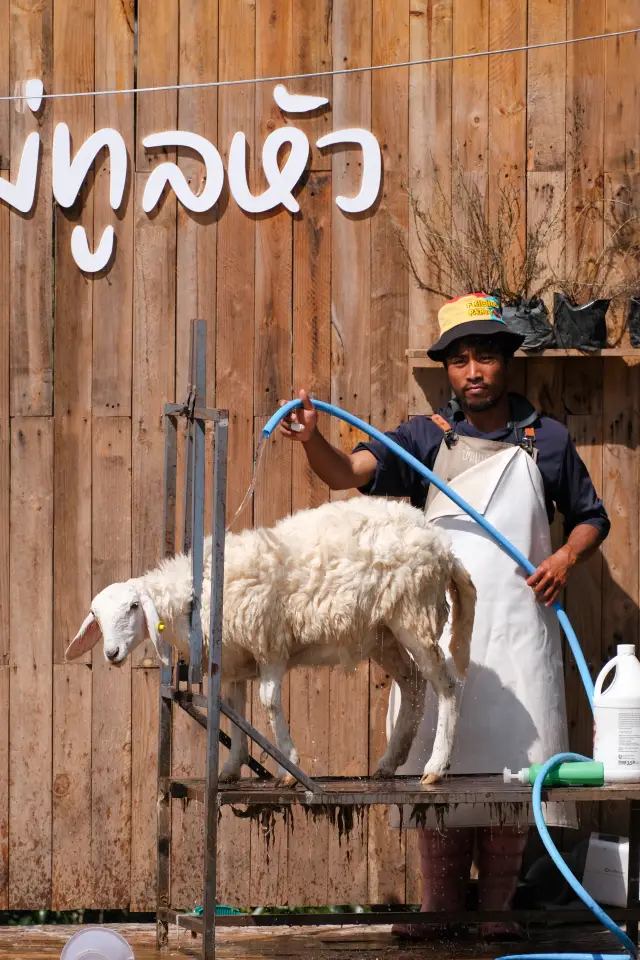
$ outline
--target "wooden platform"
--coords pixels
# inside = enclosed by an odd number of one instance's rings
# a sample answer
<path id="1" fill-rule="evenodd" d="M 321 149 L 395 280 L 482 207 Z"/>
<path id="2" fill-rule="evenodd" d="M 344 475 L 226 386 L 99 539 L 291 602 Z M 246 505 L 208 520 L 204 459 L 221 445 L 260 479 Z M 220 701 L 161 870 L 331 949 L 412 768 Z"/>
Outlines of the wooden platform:
<path id="1" fill-rule="evenodd" d="M 312 960 L 415 960 L 419 957 L 428 957 L 434 960 L 487 960 L 510 953 L 524 953 L 579 950 L 619 953 L 618 943 L 597 924 L 585 924 L 577 928 L 557 927 L 544 930 L 531 930 L 527 941 L 514 943 L 487 944 L 474 938 L 438 941 L 431 943 L 414 943 L 399 940 L 391 934 L 388 926 L 357 929 L 321 927 L 309 930 L 275 928 L 270 930 L 240 929 L 222 929 L 217 931 L 217 952 L 220 960 L 260 960 L 264 958 L 284 958 Z M 0 960 L 58 960 L 64 944 L 81 928 L 76 926 L 44 926 L 40 927 L 0 927 Z M 189 933 L 177 934 L 175 927 L 171 927 L 169 951 L 159 952 L 155 946 L 155 928 L 152 924 L 138 925 L 113 925 L 130 944 L 137 960 L 184 960 L 185 952 L 198 956 L 199 940 L 191 940 Z"/>
<path id="2" fill-rule="evenodd" d="M 319 778 L 316 782 L 319 788 L 318 793 L 311 793 L 300 786 L 284 787 L 275 780 L 246 779 L 219 785 L 220 805 L 229 804 L 283 806 L 297 804 L 315 807 L 390 805 L 450 805 L 462 803 L 483 803 L 530 804 L 532 787 L 518 783 L 505 783 L 501 775 L 477 777 L 471 776 L 453 776 L 435 784 L 425 785 L 416 777 L 397 777 L 390 780 L 379 780 L 368 777 L 356 778 Z M 554 788 L 543 792 L 543 800 L 584 802 L 601 800 L 616 801 L 640 800 L 640 783 L 608 784 L 601 787 L 582 787 Z M 204 779 L 179 778 L 161 780 L 161 789 L 170 790 L 174 797 L 204 800 Z"/>

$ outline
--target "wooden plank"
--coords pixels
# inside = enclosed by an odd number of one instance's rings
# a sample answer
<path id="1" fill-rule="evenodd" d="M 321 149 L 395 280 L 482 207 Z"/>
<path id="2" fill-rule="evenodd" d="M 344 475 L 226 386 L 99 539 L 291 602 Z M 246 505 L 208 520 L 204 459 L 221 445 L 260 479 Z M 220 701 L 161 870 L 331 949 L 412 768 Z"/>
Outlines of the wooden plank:
<path id="1" fill-rule="evenodd" d="M 0 0 L 0 96 L 10 96 L 10 0 Z M 0 102 L 0 170 L 8 170 L 10 158 L 10 109 L 11 105 L 9 101 Z"/>
<path id="2" fill-rule="evenodd" d="M 639 479 L 637 450 L 640 434 L 638 419 L 638 369 L 616 361 L 609 361 L 604 370 L 603 431 L 603 474 L 602 497 L 611 521 L 611 533 L 603 545 L 602 630 L 601 666 L 615 655 L 617 643 L 637 643 L 639 621 L 638 604 L 639 590 L 638 531 L 640 514 L 637 493 Z M 618 811 L 607 806 L 602 811 L 602 829 L 608 832 L 627 829 L 628 820 L 627 811 Z"/>
<path id="3" fill-rule="evenodd" d="M 451 199 L 452 62 L 444 62 L 411 67 L 409 74 L 409 177 L 410 189 L 425 210 L 440 204 L 440 218 L 446 218 Z M 410 18 L 410 60 L 450 56 L 452 52 L 453 0 L 442 0 L 433 4 L 427 0 L 411 3 Z M 409 287 L 409 343 L 413 346 L 434 343 L 438 336 L 437 311 L 443 299 L 420 289 L 412 278 Z M 418 239 L 414 218 L 409 216 L 409 251 L 421 278 L 435 285 L 437 274 L 427 263 Z"/>
<path id="4" fill-rule="evenodd" d="M 130 911 L 135 912 L 155 911 L 156 906 L 157 804 L 157 768 L 159 669 L 136 668 L 132 670 L 132 729 L 137 732 L 132 741 L 132 772 L 131 789 L 132 803 L 131 826 L 131 876 Z"/>
<path id="5" fill-rule="evenodd" d="M 532 292 L 537 294 L 551 277 L 564 276 L 566 251 L 564 206 L 565 202 L 565 171 L 542 171 L 532 170 L 527 173 L 526 217 L 528 231 L 537 233 L 541 229 L 548 238 L 541 260 L 541 269 L 535 283 L 537 289 Z M 542 295 L 549 312 L 549 321 L 553 324 L 553 295 L 555 284 L 551 283 Z"/>
<path id="6" fill-rule="evenodd" d="M 403 185 L 409 177 L 409 75 L 407 68 L 375 73 L 372 78 L 372 126 L 382 145 L 385 178 L 380 205 L 371 225 L 371 422 L 380 430 L 393 429 L 407 417 L 407 385 L 405 351 L 409 342 L 409 274 L 404 265 L 402 247 L 396 233 L 399 229 L 406 238 L 409 222 L 409 211 Z M 387 809 L 381 807 L 370 813 L 368 827 L 368 903 L 403 902 L 405 889 L 405 854 L 404 835 L 389 829 Z M 410 59 L 410 4 L 373 0 L 372 59 L 374 63 L 402 62 Z M 386 747 L 386 712 L 391 682 L 382 669 L 370 663 L 369 716 L 369 774 Z"/>
<path id="7" fill-rule="evenodd" d="M 94 903 L 94 876 L 91 859 L 91 802 L 92 794 L 91 771 L 92 676 L 91 668 L 85 663 L 65 664 L 55 663 L 53 669 L 53 773 L 52 796 L 52 889 L 51 906 L 53 910 L 69 910 Z M 108 828 L 108 822 L 102 822 L 101 827 Z M 99 876 L 98 883 L 103 881 L 105 877 Z"/>
<path id="8" fill-rule="evenodd" d="M 191 909 L 202 904 L 202 887 L 204 844 L 204 805 L 196 801 L 186 803 L 177 800 L 172 802 L 171 821 L 172 849 L 171 868 L 171 904 L 180 909 Z M 206 731 L 199 726 L 180 709 L 174 709 L 172 771 L 177 776 L 199 776 L 204 772 L 206 760 Z"/>
<path id="9" fill-rule="evenodd" d="M 292 74 L 303 74 L 330 71 L 332 67 L 332 0 L 318 0 L 313 4 L 300 0 L 292 0 L 292 34 L 294 41 L 292 48 Z M 331 102 L 325 108 L 296 118 L 295 122 L 307 135 L 312 148 L 311 169 L 315 172 L 331 170 L 331 155 L 314 148 L 316 141 L 331 131 Z M 298 80 L 286 86 L 294 92 L 326 97 L 331 101 L 332 91 L 332 77 L 312 77 L 305 80 Z"/>
<path id="10" fill-rule="evenodd" d="M 330 173 L 311 174 L 301 199 L 302 218 L 294 221 L 293 321 L 293 390 L 303 387 L 319 399 L 328 400 L 330 395 L 331 287 L 331 236 L 332 202 Z M 328 771 L 329 730 L 329 669 L 294 670 L 289 676 L 290 718 L 291 735 L 299 754 L 301 767 L 312 776 Z M 329 823 L 304 816 L 295 816 L 289 829 L 287 891 L 289 902 L 320 906 L 327 903 Z M 316 507 L 329 499 L 329 489 L 311 470 L 301 446 L 294 443 L 292 451 L 292 510 Z"/>
<path id="11" fill-rule="evenodd" d="M 10 670 L 6 667 L 0 665 L 0 910 L 8 910 L 9 876 L 9 709 L 10 687 Z"/>
<path id="12" fill-rule="evenodd" d="M 611 242 L 614 233 L 620 229 L 622 242 L 609 259 L 609 279 L 612 289 L 622 282 L 628 285 L 635 268 L 635 255 L 633 251 L 634 238 L 637 234 L 637 224 L 623 227 L 624 222 L 640 215 L 640 173 L 634 172 L 629 173 L 614 171 L 604 175 L 604 206 L 606 217 L 604 229 L 604 243 Z M 627 321 L 629 306 L 628 298 L 619 296 L 611 302 L 606 318 L 608 343 L 632 355 L 637 355 L 637 348 L 631 347 Z"/>
<path id="13" fill-rule="evenodd" d="M 8 208 L 3 203 L 0 207 L 0 667 L 8 664 L 9 654 L 9 582 L 10 560 L 9 546 L 10 530 L 9 520 L 10 510 L 9 497 L 10 483 L 9 440 L 9 330 L 10 306 L 10 281 L 9 262 L 10 240 L 9 231 L 10 221 Z M 0 173 L 5 179 L 8 174 Z"/>
<path id="14" fill-rule="evenodd" d="M 103 909 L 123 909 L 128 906 L 130 894 L 131 828 L 131 796 L 132 708 L 131 657 L 119 666 L 108 664 L 100 650 L 93 657 L 93 703 L 91 749 L 92 771 L 91 810 L 91 856 L 95 881 L 93 903 Z M 93 491 L 92 590 L 95 595 L 110 583 L 127 580 L 131 574 L 131 423 L 129 418 L 105 418 L 94 420 L 92 457 L 94 481 Z M 118 491 L 118 510 L 113 510 L 114 491 Z M 140 728 L 136 726 L 136 736 L 140 737 Z"/>
<path id="15" fill-rule="evenodd" d="M 288 874 L 288 848 L 289 834 L 284 820 L 277 815 L 259 820 L 251 820 L 251 868 L 250 905 L 275 905 L 289 902 L 287 886 Z M 291 495 L 292 445 L 281 439 L 276 432 L 266 443 L 260 484 L 256 488 L 254 514 L 255 526 L 271 527 L 277 520 L 291 513 Z M 274 736 L 258 694 L 258 682 L 253 682 L 252 724 L 273 742 Z M 254 746 L 252 752 L 267 768 L 273 774 L 277 774 L 277 765 L 269 758 L 262 756 L 260 749 Z M 289 719 L 289 676 L 282 684 L 282 699 L 285 716 Z M 267 418 L 257 418 L 254 425 L 254 436 L 258 438 Z"/>
<path id="16" fill-rule="evenodd" d="M 154 0 L 140 0 L 137 4 L 138 36 L 137 61 L 137 87 L 151 87 L 176 84 L 179 78 L 179 0 L 165 0 L 160 9 Z M 149 170 L 166 160 L 175 160 L 176 154 L 175 148 L 163 148 L 146 150 L 141 141 L 153 133 L 177 129 L 177 92 L 173 90 L 141 93 L 137 98 L 135 170 L 141 172 Z"/>
<path id="17" fill-rule="evenodd" d="M 91 445 L 92 281 L 79 270 L 71 255 L 71 234 L 77 223 L 85 227 L 90 246 L 93 242 L 93 207 L 91 193 L 85 183 L 75 204 L 68 211 L 56 205 L 55 236 L 55 405 L 54 542 L 54 663 L 64 663 L 64 651 L 86 615 L 91 599 L 90 566 L 87 562 L 91 548 L 91 459 L 86 455 Z M 94 79 L 94 0 L 73 0 L 54 8 L 54 85 L 56 89 L 75 91 L 90 90 Z M 73 154 L 94 130 L 93 100 L 81 97 L 53 101 L 54 124 L 65 122 L 70 130 Z"/>
<path id="18" fill-rule="evenodd" d="M 256 221 L 255 340 L 254 415 L 272 415 L 280 398 L 289 398 L 291 394 L 292 289 L 293 226 L 291 214 L 281 207 Z M 277 75 L 290 73 L 292 61 L 292 0 L 258 0 L 256 7 L 256 75 Z M 256 90 L 255 140 L 257 153 L 269 132 L 282 122 L 282 114 L 275 104 L 271 86 L 261 83 Z M 269 185 L 259 164 L 259 170 L 256 174 L 256 189 L 262 191 Z"/>
<path id="19" fill-rule="evenodd" d="M 639 45 L 637 33 L 604 41 L 605 75 L 605 113 L 604 168 L 608 172 L 614 171 L 630 173 L 640 173 L 640 132 L 636 119 L 640 110 L 640 83 L 637 69 Z M 636 28 L 640 20 L 640 0 L 617 0 L 606 5 L 606 32 L 611 33 Z"/>
<path id="20" fill-rule="evenodd" d="M 139 205 L 147 177 L 141 174 L 136 176 L 136 215 L 135 240 L 133 383 L 132 574 L 138 575 L 157 563 L 163 555 L 162 534 L 162 512 L 164 473 L 164 440 L 162 418 L 163 404 L 174 400 L 175 380 L 175 320 L 176 298 L 175 275 L 176 239 L 176 204 L 168 198 L 154 219 L 149 219 Z M 152 644 L 148 640 L 133 653 L 133 666 L 158 664 Z"/>
<path id="21" fill-rule="evenodd" d="M 134 212 L 133 201 L 134 183 L 131 169 L 121 209 L 114 213 L 109 203 L 109 181 L 110 163 L 106 154 L 99 158 L 96 168 L 94 193 L 94 234 L 97 239 L 108 225 L 113 225 L 116 233 L 116 253 L 107 271 L 93 276 L 93 338 L 92 407 L 94 416 L 131 416 L 133 293 L 133 238 Z M 132 0 L 101 0 L 95 7 L 95 80 L 97 89 L 133 88 L 134 83 L 134 10 Z M 134 157 L 134 97 L 130 95 L 97 97 L 95 101 L 95 128 L 111 127 L 123 135 L 130 158 Z"/>
<path id="22" fill-rule="evenodd" d="M 230 412 L 228 467 L 227 520 L 231 520 L 238 508 L 251 481 L 253 446 L 253 430 L 255 227 L 254 218 L 247 217 L 230 198 L 226 182 L 221 202 L 228 205 L 218 227 L 216 365 L 216 403 Z M 219 61 L 219 79 L 251 78 L 255 76 L 255 43 L 256 13 L 254 0 L 219 0 L 219 38 L 224 37 L 224 54 Z M 221 903 L 245 905 L 249 902 L 250 870 L 250 833 L 245 822 L 236 818 L 230 810 L 224 810 L 218 829 L 218 896 Z M 255 124 L 255 85 L 221 88 L 218 103 L 218 135 L 219 145 L 226 167 L 231 139 L 237 130 L 243 130 L 249 135 Z M 252 523 L 251 503 L 243 514 L 235 520 L 232 531 L 237 532 Z M 232 735 L 228 722 L 224 720 L 223 728 Z"/>
<path id="23" fill-rule="evenodd" d="M 488 96 L 489 58 L 476 57 L 469 59 L 461 59 L 453 62 L 452 131 L 452 143 L 464 170 L 471 172 L 482 172 L 486 169 L 488 160 Z M 457 55 L 489 49 L 489 1 L 485 0 L 470 5 L 463 0 L 453 0 L 453 53 Z"/>
<path id="24" fill-rule="evenodd" d="M 529 171 L 549 171 L 564 172 L 565 160 L 565 123 L 566 47 L 558 46 L 531 51 L 526 55 L 528 59 L 527 80 L 527 165 Z M 567 28 L 567 0 L 528 0 L 528 44 L 535 44 L 565 40 Z"/>
<path id="25" fill-rule="evenodd" d="M 51 419 L 30 417 L 13 419 L 11 442 L 11 561 L 10 658 L 11 678 L 10 721 L 9 842 L 10 872 L 9 909 L 47 908 L 51 902 L 52 720 L 52 633 L 53 487 L 53 424 Z"/>
<path id="26" fill-rule="evenodd" d="M 188 211 L 180 204 L 178 208 L 176 365 L 176 395 L 181 401 L 185 394 L 189 355 L 190 323 L 195 318 L 205 320 L 207 332 L 207 402 L 213 406 L 215 393 L 216 277 L 217 223 L 221 212 L 217 206 L 206 214 L 195 214 Z M 179 74 L 181 84 L 214 81 L 218 75 L 218 0 L 183 0 L 180 6 Z M 216 88 L 180 90 L 178 102 L 179 128 L 202 135 L 215 145 L 218 141 L 218 92 Z M 204 180 L 204 166 L 190 151 L 178 150 L 178 164 L 196 194 L 200 193 Z"/>
<path id="27" fill-rule="evenodd" d="M 580 215 L 588 203 L 603 204 L 604 100 L 605 75 L 604 70 L 605 40 L 593 40 L 567 46 L 567 182 L 568 196 L 567 219 L 567 257 L 566 272 L 570 275 L 575 262 L 589 262 L 601 252 L 603 241 L 602 221 L 597 218 L 593 221 Z M 567 0 L 567 36 L 571 38 L 601 34 L 605 29 L 605 5 L 585 4 L 577 0 Z M 583 302 L 587 302 L 591 294 L 590 289 L 585 288 L 579 293 Z"/>
<path id="28" fill-rule="evenodd" d="M 371 217 L 352 218 L 336 209 L 332 224 L 332 402 L 367 420 L 370 413 L 370 365 Z M 346 0 L 333 0 L 333 63 L 335 68 L 353 68 L 371 64 L 372 24 L 370 14 L 358 11 Z M 369 129 L 371 124 L 371 75 L 368 71 L 334 77 L 333 92 L 333 128 L 357 126 Z M 359 189 L 363 161 L 349 149 L 333 153 L 332 180 L 334 195 L 351 195 Z"/>
<path id="29" fill-rule="evenodd" d="M 526 237 L 525 205 L 527 70 L 527 53 L 496 54 L 488 59 L 489 119 L 488 132 L 489 154 L 489 183 L 488 196 L 490 217 L 495 220 L 500 210 L 502 190 L 512 188 L 520 206 L 521 216 L 518 232 L 518 242 L 514 242 L 511 255 L 516 258 Z M 491 0 L 489 16 L 490 50 L 527 45 L 527 5 L 506 0 Z"/>
<path id="30" fill-rule="evenodd" d="M 53 212 L 50 148 L 41 151 L 37 195 L 30 215 L 25 217 L 12 211 L 10 265 L 12 288 L 10 303 L 11 369 L 11 415 L 47 416 L 52 412 L 52 303 L 53 263 L 51 255 Z M 10 89 L 30 78 L 40 78 L 49 93 L 52 87 L 53 27 L 53 0 L 10 0 Z M 43 144 L 51 144 L 53 107 L 51 100 L 43 105 L 41 117 L 36 117 L 24 103 L 20 110 L 13 108 L 10 112 L 11 136 L 11 169 L 17 174 L 24 144 L 30 133 L 39 131 Z"/>
<path id="31" fill-rule="evenodd" d="M 567 408 L 579 411 L 567 417 L 567 427 L 576 444 L 577 450 L 585 464 L 597 491 L 601 493 L 603 486 L 602 465 L 602 371 L 597 364 L 581 364 L 582 370 L 572 363 L 566 369 L 566 386 Z M 577 634 L 593 677 L 600 665 L 603 559 L 601 551 L 573 571 L 566 590 L 566 611 Z M 566 697 L 568 710 L 570 749 L 584 755 L 591 755 L 593 740 L 593 716 L 573 657 L 567 649 L 565 656 Z M 578 809 L 579 822 L 584 835 L 599 827 L 599 811 L 597 805 L 579 804 Z"/>

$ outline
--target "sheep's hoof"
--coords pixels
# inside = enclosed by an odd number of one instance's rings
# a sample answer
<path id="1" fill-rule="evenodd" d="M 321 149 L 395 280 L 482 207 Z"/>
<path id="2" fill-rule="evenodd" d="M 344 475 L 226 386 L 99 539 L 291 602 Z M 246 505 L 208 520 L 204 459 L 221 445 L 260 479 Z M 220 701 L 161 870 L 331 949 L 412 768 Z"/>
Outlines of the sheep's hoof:
<path id="1" fill-rule="evenodd" d="M 425 773 L 421 779 L 421 784 L 427 785 L 435 783 L 439 781 L 442 777 L 442 775 L 437 773 Z"/>
<path id="2" fill-rule="evenodd" d="M 279 786 L 285 787 L 289 787 L 293 786 L 298 782 L 292 774 L 287 773 L 277 778 L 277 782 Z"/>
<path id="3" fill-rule="evenodd" d="M 393 778 L 395 775 L 395 769 L 391 767 L 380 767 L 375 770 L 372 776 L 372 779 L 377 780 L 383 780 Z"/>
<path id="4" fill-rule="evenodd" d="M 228 768 L 223 767 L 219 775 L 219 782 L 233 782 L 237 781 L 241 779 L 241 770 L 235 767 L 226 769 Z"/>

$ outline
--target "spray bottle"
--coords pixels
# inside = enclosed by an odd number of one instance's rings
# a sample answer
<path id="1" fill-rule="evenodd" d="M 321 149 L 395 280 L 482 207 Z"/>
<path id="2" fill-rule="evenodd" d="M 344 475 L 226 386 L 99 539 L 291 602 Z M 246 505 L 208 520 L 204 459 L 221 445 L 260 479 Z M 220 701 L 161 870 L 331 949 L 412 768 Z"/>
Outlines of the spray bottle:
<path id="1" fill-rule="evenodd" d="M 594 695 L 594 759 L 604 765 L 606 782 L 640 782 L 640 661 L 636 658 L 634 644 L 622 644 L 617 646 L 617 655 L 604 666 L 596 681 Z M 602 688 L 605 680 L 615 666 L 615 677 L 604 692 Z"/>

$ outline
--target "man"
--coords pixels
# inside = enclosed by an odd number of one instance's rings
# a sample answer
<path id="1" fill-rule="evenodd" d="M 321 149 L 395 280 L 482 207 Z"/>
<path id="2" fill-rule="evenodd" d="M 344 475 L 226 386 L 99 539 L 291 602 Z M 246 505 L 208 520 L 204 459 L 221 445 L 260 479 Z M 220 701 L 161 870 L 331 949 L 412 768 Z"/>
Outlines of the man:
<path id="1" fill-rule="evenodd" d="M 507 329 L 496 300 L 484 294 L 472 294 L 446 303 L 437 314 L 441 336 L 428 355 L 444 364 L 454 397 L 437 416 L 413 418 L 388 435 L 447 482 L 528 557 L 537 570 L 529 577 L 481 527 L 377 440 L 359 444 L 350 455 L 335 448 L 318 431 L 314 406 L 302 390 L 303 406 L 281 423 L 285 437 L 302 442 L 311 468 L 333 489 L 355 488 L 368 495 L 406 497 L 449 535 L 455 552 L 469 571 L 478 593 L 469 672 L 461 686 L 460 719 L 451 773 L 486 774 L 543 761 L 568 747 L 560 631 L 552 606 L 575 566 L 593 554 L 608 534 L 610 525 L 605 509 L 564 425 L 539 414 L 524 397 L 508 392 L 509 360 L 523 339 Z M 525 815 L 514 813 L 508 826 L 493 826 L 491 809 L 479 804 L 464 804 L 446 814 L 444 831 L 432 818 L 419 831 L 424 911 L 462 910 L 476 841 L 480 909 L 509 910 L 515 891 L 527 836 Z M 397 773 L 419 774 L 431 747 L 436 709 L 429 692 L 422 723 L 406 764 Z M 572 806 L 548 802 L 545 813 L 550 825 L 575 826 Z M 556 506 L 564 517 L 566 541 L 557 552 L 551 550 L 550 525 Z M 512 925 L 483 925 L 486 936 L 513 935 Z M 430 936 L 433 927 L 394 927 L 400 935 Z M 389 705 L 389 724 L 397 717 L 399 693 L 394 684 Z"/>

